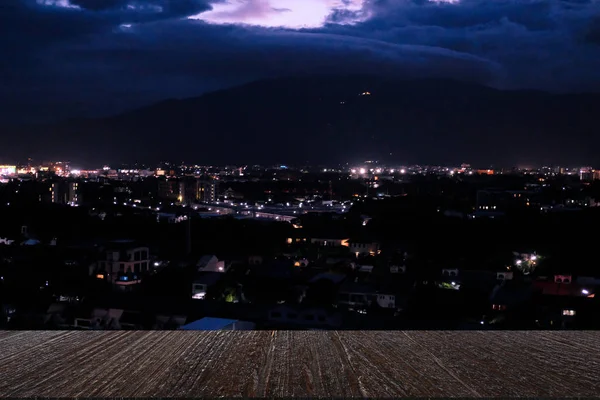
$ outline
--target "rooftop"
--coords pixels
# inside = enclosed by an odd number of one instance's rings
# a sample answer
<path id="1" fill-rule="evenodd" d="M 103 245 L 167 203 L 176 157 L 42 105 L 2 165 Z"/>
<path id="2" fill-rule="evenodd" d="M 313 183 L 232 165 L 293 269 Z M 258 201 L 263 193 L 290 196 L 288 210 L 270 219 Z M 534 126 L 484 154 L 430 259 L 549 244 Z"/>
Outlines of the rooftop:
<path id="1" fill-rule="evenodd" d="M 230 319 L 216 318 L 210 317 L 206 317 L 201 319 L 194 321 L 186 325 L 181 327 L 182 330 L 198 330 L 205 331 L 220 330 L 236 322 L 236 320 Z"/>

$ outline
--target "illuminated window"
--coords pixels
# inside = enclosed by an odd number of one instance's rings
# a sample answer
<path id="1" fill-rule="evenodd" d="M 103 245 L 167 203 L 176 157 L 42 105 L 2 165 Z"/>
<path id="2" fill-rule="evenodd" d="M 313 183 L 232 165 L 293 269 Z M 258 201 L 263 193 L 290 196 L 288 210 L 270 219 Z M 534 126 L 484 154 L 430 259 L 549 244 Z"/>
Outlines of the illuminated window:
<path id="1" fill-rule="evenodd" d="M 563 316 L 575 316 L 576 313 L 575 310 L 563 310 L 562 313 Z"/>

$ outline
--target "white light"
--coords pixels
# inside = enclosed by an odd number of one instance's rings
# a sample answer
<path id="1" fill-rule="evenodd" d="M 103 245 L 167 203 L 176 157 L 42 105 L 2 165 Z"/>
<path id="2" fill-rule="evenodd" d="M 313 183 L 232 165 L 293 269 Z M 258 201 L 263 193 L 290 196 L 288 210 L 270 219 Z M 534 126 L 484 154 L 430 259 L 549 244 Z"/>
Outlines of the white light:
<path id="1" fill-rule="evenodd" d="M 403 175 L 406 171 L 405 169 L 401 169 L 400 171 Z"/>
<path id="2" fill-rule="evenodd" d="M 582 294 L 587 295 L 589 295 L 589 291 L 585 289 L 582 289 Z"/>
<path id="3" fill-rule="evenodd" d="M 535 255 L 533 255 L 529 258 L 533 261 L 535 261 L 537 258 L 537 256 Z"/>
<path id="4" fill-rule="evenodd" d="M 480 321 L 480 324 L 483 325 L 484 323 L 484 321 Z"/>
<path id="5" fill-rule="evenodd" d="M 523 262 L 521 260 L 517 260 L 516 263 L 518 265 L 519 265 Z"/>
<path id="6" fill-rule="evenodd" d="M 454 286 L 457 284 L 455 282 L 451 282 L 451 285 Z"/>
<path id="7" fill-rule="evenodd" d="M 366 169 L 364 168 L 360 168 L 359 172 L 361 173 L 359 174 L 364 174 L 366 173 Z"/>

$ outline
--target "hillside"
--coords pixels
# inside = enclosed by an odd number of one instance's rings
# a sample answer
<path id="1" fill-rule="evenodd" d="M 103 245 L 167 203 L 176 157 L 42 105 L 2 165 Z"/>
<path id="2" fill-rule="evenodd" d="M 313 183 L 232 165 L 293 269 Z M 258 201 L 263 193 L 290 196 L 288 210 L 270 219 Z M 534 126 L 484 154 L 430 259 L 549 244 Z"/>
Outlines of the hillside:
<path id="1" fill-rule="evenodd" d="M 349 162 L 372 158 L 386 159 L 400 162 L 506 164 L 529 163 L 594 163 L 598 157 L 590 150 L 600 143 L 596 113 L 600 108 L 600 95 L 586 94 L 559 95 L 532 91 L 501 91 L 476 85 L 444 80 L 399 81 L 367 76 L 332 77 L 322 76 L 265 80 L 184 100 L 170 100 L 106 119 L 74 120 L 54 125 L 12 129 L 12 139 L 3 144 L 4 150 L 19 156 L 66 158 L 79 162 L 186 160 L 200 163 L 319 162 Z M 24 155 L 15 150 L 24 146 L 31 150 Z M 366 90 L 372 95 L 361 96 Z"/>

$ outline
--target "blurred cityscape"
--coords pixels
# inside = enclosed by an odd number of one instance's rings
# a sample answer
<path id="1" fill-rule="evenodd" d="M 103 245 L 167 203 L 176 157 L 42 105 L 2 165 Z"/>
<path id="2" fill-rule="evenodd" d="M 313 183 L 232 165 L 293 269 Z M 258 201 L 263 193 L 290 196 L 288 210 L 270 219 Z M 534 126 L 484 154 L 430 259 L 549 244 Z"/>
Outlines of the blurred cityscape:
<path id="1" fill-rule="evenodd" d="M 205 166 L 166 162 L 155 166 L 137 164 L 84 169 L 62 162 L 36 163 L 30 160 L 24 165 L 0 165 L 0 327 L 8 329 L 585 329 L 600 328 L 600 304 L 595 295 L 600 283 L 595 235 L 586 231 L 600 222 L 600 171 L 589 167 L 496 168 L 492 167 L 383 165 L 375 161 L 339 166 Z"/>

